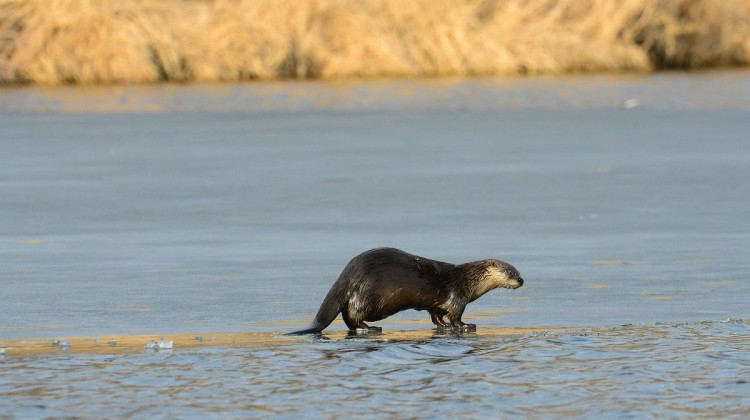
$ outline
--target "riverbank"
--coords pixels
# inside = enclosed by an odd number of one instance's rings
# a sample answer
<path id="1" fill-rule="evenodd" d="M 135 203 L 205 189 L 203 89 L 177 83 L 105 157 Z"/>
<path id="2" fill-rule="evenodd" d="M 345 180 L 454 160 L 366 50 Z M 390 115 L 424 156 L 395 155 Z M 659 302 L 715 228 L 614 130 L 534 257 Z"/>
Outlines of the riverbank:
<path id="1" fill-rule="evenodd" d="M 402 2 L 394 0 L 277 2 L 272 0 L 225 0 L 203 1 L 167 0 L 133 0 L 121 2 L 66 0 L 6 0 L 0 3 L 0 84 L 37 84 L 41 85 L 243 81 L 256 79 L 414 77 L 573 73 L 588 72 L 642 72 L 672 68 L 685 69 L 747 65 L 750 60 L 750 0 L 627 0 L 616 2 L 597 0 L 460 1 L 450 0 Z"/>

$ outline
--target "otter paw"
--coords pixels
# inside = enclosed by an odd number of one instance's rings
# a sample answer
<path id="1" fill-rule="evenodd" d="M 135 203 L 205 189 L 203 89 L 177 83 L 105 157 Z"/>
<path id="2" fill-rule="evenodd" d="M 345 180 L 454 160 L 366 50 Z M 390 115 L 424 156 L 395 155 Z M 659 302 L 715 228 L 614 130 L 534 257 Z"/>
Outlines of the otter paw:
<path id="1" fill-rule="evenodd" d="M 476 332 L 476 325 L 474 324 L 463 324 L 461 327 L 461 331 L 472 332 Z"/>
<path id="2" fill-rule="evenodd" d="M 380 327 L 376 327 L 371 326 L 367 327 L 363 327 L 361 328 L 359 327 L 353 330 L 350 330 L 349 333 L 351 335 L 359 335 L 378 334 L 382 333 L 382 328 Z"/>

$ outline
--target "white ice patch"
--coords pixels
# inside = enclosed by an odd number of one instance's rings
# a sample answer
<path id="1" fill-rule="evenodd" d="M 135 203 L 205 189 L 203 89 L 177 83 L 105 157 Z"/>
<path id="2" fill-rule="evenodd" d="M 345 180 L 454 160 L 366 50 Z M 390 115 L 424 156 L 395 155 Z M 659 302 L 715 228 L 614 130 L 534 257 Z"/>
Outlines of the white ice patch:
<path id="1" fill-rule="evenodd" d="M 144 344 L 144 349 L 151 350 L 171 350 L 173 347 L 173 340 L 166 340 L 162 337 L 159 341 L 149 341 L 145 346 Z"/>
<path id="2" fill-rule="evenodd" d="M 58 347 L 64 350 L 70 349 L 71 345 L 69 341 L 67 340 L 53 340 L 52 345 L 54 347 Z"/>

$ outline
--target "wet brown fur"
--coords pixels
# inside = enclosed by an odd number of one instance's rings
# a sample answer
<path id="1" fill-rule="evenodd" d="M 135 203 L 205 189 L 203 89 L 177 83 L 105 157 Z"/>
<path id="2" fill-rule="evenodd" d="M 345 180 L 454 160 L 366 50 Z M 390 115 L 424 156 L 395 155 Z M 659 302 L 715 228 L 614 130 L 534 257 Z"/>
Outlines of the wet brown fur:
<path id="1" fill-rule="evenodd" d="M 472 324 L 465 324 L 460 320 L 466 305 L 490 290 L 499 287 L 515 289 L 524 283 L 517 270 L 508 263 L 492 259 L 483 260 L 457 265 L 416 256 L 394 248 L 377 248 L 365 252 L 353 258 L 347 265 L 324 299 L 313 322 L 308 328 L 290 333 L 294 335 L 321 332 L 341 313 L 345 323 L 350 330 L 365 329 L 380 329 L 368 326 L 365 322 L 377 321 L 406 309 L 427 310 L 432 320 L 438 327 L 475 328 Z"/>

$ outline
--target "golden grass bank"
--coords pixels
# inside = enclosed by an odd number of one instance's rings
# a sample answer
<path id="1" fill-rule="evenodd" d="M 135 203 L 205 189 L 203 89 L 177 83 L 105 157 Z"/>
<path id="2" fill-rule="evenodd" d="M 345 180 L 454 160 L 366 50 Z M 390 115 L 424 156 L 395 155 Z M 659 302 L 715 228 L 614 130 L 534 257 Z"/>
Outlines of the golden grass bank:
<path id="1" fill-rule="evenodd" d="M 0 0 L 0 84 L 77 84 L 236 81 L 257 79 L 411 77 L 573 73 L 578 72 L 645 72 L 663 68 L 692 68 L 747 65 L 750 60 L 750 0 L 304 0 Z"/>

